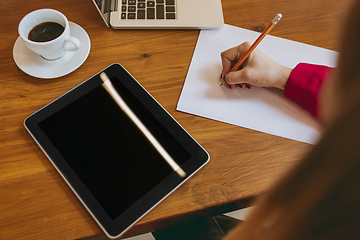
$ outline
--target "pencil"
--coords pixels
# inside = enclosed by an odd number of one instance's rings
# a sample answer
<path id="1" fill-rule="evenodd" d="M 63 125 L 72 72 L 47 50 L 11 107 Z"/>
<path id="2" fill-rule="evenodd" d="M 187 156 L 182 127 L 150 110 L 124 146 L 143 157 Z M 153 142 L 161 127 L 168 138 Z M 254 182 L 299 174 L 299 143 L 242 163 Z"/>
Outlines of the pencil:
<path id="1" fill-rule="evenodd" d="M 105 72 L 102 72 L 100 75 L 101 80 L 104 81 L 102 85 L 111 96 L 118 105 L 134 123 L 138 127 L 151 143 L 158 152 L 180 177 L 184 177 L 187 175 L 184 171 L 173 159 L 156 139 L 147 128 L 135 114 L 129 107 L 120 95 L 115 89 L 110 80 Z"/>
<path id="2" fill-rule="evenodd" d="M 231 70 L 230 72 L 233 72 L 239 69 L 241 66 L 250 55 L 253 51 L 265 37 L 280 20 L 282 17 L 282 15 L 281 14 L 277 14 L 270 24 L 261 34 L 255 41 L 247 51 L 239 60 L 234 66 Z M 224 80 L 226 83 L 225 79 Z"/>

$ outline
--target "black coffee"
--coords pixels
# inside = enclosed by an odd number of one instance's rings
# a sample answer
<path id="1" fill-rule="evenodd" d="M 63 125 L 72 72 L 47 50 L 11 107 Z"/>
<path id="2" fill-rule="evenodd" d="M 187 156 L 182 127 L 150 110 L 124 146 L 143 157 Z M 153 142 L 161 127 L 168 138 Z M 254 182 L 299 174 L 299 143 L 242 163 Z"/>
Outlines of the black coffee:
<path id="1" fill-rule="evenodd" d="M 64 29 L 64 28 L 61 24 L 54 22 L 44 22 L 37 25 L 29 32 L 28 39 L 37 42 L 43 42 L 50 41 L 58 37 L 63 33 Z"/>

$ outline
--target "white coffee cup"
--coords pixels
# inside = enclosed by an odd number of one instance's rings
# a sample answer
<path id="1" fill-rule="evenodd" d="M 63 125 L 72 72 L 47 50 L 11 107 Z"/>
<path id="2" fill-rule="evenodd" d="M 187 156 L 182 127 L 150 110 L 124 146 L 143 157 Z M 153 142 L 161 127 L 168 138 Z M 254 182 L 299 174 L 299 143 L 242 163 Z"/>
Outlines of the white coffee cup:
<path id="1" fill-rule="evenodd" d="M 62 57 L 68 51 L 77 51 L 81 46 L 81 42 L 77 38 L 70 36 L 70 30 L 69 23 L 66 17 L 61 12 L 51 9 L 40 9 L 29 13 L 21 20 L 18 29 L 19 34 L 21 38 L 29 49 L 38 54 L 47 60 L 56 60 Z M 61 35 L 54 39 L 44 42 L 39 42 L 33 41 L 28 38 L 30 31 L 36 26 L 45 22 L 55 22 L 60 24 L 65 28 Z"/>

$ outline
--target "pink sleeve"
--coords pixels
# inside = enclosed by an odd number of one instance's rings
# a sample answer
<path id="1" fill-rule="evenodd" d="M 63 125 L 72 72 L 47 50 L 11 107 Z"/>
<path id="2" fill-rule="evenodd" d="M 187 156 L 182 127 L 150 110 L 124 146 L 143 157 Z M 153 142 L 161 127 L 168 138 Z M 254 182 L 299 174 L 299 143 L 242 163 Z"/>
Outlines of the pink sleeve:
<path id="1" fill-rule="evenodd" d="M 299 63 L 293 70 L 289 78 L 285 88 L 285 95 L 295 101 L 318 117 L 318 105 L 319 91 L 323 83 L 326 82 L 328 76 L 332 68 L 326 66 L 309 64 L 303 63 Z"/>

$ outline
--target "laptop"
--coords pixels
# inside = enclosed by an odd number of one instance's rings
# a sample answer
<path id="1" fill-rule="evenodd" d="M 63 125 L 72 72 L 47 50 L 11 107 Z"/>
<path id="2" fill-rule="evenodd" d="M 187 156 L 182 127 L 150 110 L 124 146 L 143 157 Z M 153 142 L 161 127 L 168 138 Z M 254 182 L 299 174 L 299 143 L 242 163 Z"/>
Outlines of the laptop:
<path id="1" fill-rule="evenodd" d="M 102 17 L 108 27 L 115 29 L 212 29 L 221 28 L 224 24 L 221 0 L 93 0 L 94 3 Z"/>

